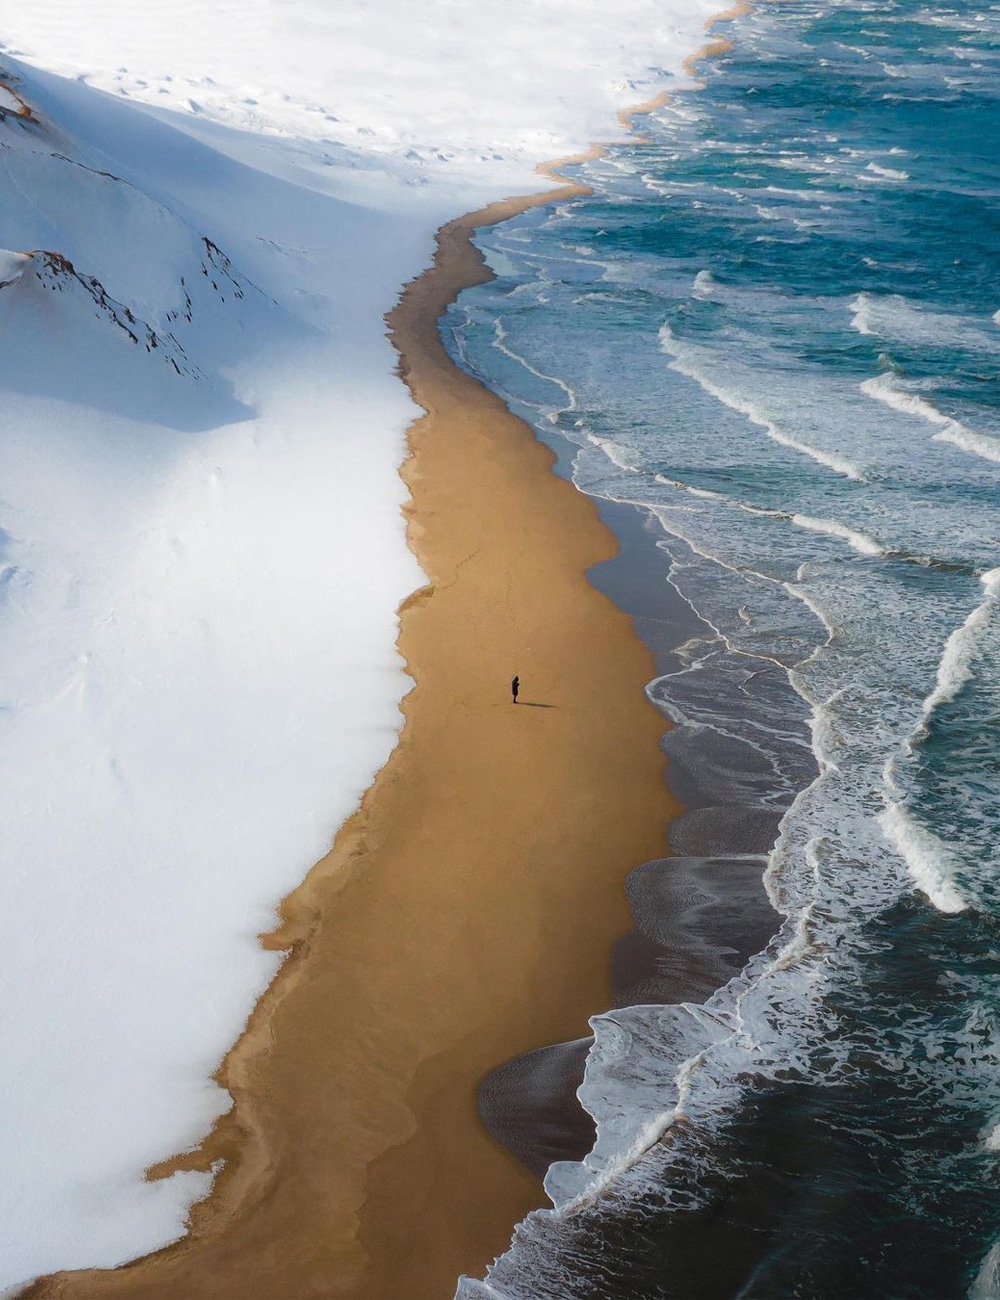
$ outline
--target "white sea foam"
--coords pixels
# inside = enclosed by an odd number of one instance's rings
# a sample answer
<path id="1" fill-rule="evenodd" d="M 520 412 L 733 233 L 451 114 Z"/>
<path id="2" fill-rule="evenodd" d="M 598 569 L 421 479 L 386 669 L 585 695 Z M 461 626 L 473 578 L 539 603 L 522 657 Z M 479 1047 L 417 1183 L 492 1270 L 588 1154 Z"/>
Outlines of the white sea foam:
<path id="1" fill-rule="evenodd" d="M 995 463 L 1000 463 L 1000 440 L 972 430 L 955 420 L 949 420 L 939 433 L 934 435 L 934 440 L 951 443 L 965 451 Z"/>
<path id="2" fill-rule="evenodd" d="M 662 350 L 674 359 L 669 363 L 672 368 L 694 380 L 707 392 L 725 405 L 745 416 L 752 423 L 763 429 L 768 437 L 777 443 L 802 454 L 825 467 L 854 481 L 864 481 L 864 474 L 860 466 L 840 454 L 826 451 L 800 441 L 781 429 L 752 402 L 725 389 L 708 377 L 696 360 L 697 350 L 676 339 L 668 325 L 664 324 L 659 333 Z"/>
<path id="3" fill-rule="evenodd" d="M 892 755 L 884 763 L 882 778 L 886 808 L 879 821 L 887 838 L 901 854 L 914 881 L 940 911 L 954 912 L 963 910 L 970 904 L 957 881 L 963 864 L 959 853 L 912 816 L 901 780 L 902 759 Z M 939 661 L 934 688 L 923 701 L 919 724 L 903 744 L 902 755 L 908 758 L 926 738 L 936 710 L 956 699 L 965 686 L 974 678 L 976 659 L 982 647 L 984 637 L 992 627 L 1000 596 L 1000 567 L 980 575 L 985 597 L 946 639 Z"/>
<path id="4" fill-rule="evenodd" d="M 961 627 L 952 632 L 945 643 L 938 669 L 935 688 L 923 703 L 923 718 L 929 718 L 938 707 L 953 700 L 973 676 L 975 660 L 983 635 L 992 623 L 1000 596 L 1000 567 L 982 574 L 981 581 L 986 592 L 983 601 L 972 610 Z"/>
<path id="5" fill-rule="evenodd" d="M 765 193 L 771 193 L 805 202 L 814 203 L 820 200 L 829 200 L 832 196 L 818 190 L 801 190 L 769 184 L 763 188 Z"/>
<path id="6" fill-rule="evenodd" d="M 917 394 L 908 392 L 899 387 L 890 373 L 887 372 L 866 380 L 859 385 L 861 391 L 870 397 L 896 410 L 916 416 L 936 425 L 944 425 L 951 422 L 929 402 Z"/>
<path id="7" fill-rule="evenodd" d="M 794 966 L 816 950 L 812 934 L 812 914 L 810 908 L 805 908 L 797 917 L 787 942 L 776 957 L 776 965 L 782 969 Z M 776 887 L 770 876 L 766 874 L 764 880 L 772 906 L 780 907 L 781 897 L 780 888 Z"/>
<path id="8" fill-rule="evenodd" d="M 992 1246 L 984 1257 L 976 1276 L 968 1290 L 968 1300 L 1000 1300 L 1000 1241 Z"/>
<path id="9" fill-rule="evenodd" d="M 842 693 L 838 691 L 826 701 L 816 704 L 810 717 L 810 730 L 813 752 L 821 773 L 837 768 L 845 747 L 840 720 L 833 709 Z"/>
<path id="10" fill-rule="evenodd" d="M 880 295 L 864 292 L 855 296 L 849 303 L 852 319 L 852 327 L 862 334 L 875 334 L 888 339 L 922 347 L 936 348 L 944 344 L 995 356 L 1000 349 L 1000 343 L 993 332 L 985 327 L 985 322 L 955 313 L 942 312 L 923 305 L 917 305 L 899 294 Z"/>
<path id="11" fill-rule="evenodd" d="M 593 1203 L 615 1178 L 631 1166 L 657 1142 L 661 1140 L 677 1116 L 675 1110 L 662 1111 L 651 1118 L 635 1132 L 631 1131 L 635 1097 L 630 1089 L 623 1091 L 630 1132 L 626 1143 L 615 1148 L 614 1156 L 595 1174 L 585 1160 L 582 1165 L 575 1162 L 555 1162 L 549 1167 L 544 1183 L 546 1194 L 558 1209 L 569 1212 Z M 603 1119 L 606 1113 L 602 1106 L 597 1113 Z M 587 1171 L 581 1183 L 579 1176 L 582 1170 Z"/>
<path id="12" fill-rule="evenodd" d="M 557 388 L 561 389 L 566 399 L 565 406 L 559 407 L 560 411 L 571 411 L 576 409 L 577 404 L 574 392 L 560 377 L 546 373 L 534 367 L 522 356 L 507 345 L 507 333 L 501 321 L 497 320 L 494 323 L 494 332 L 493 347 L 530 373 Z"/>
<path id="13" fill-rule="evenodd" d="M 709 1043 L 718 1042 L 732 1033 L 732 1024 L 716 1011 L 686 1003 L 668 1007 L 636 1007 L 591 1018 L 595 1041 L 587 1059 L 584 1081 L 578 1091 L 579 1099 L 598 1124 L 594 1149 L 580 1162 L 560 1162 L 552 1167 L 546 1180 L 546 1190 L 557 1209 L 564 1212 L 591 1202 L 614 1180 L 663 1136 L 683 1102 L 683 1070 L 690 1059 L 699 1057 Z M 674 1086 L 665 1092 L 664 1081 L 674 1079 Z"/>
<path id="14" fill-rule="evenodd" d="M 455 1300 L 512 1300 L 511 1293 L 506 1290 L 501 1290 L 490 1283 L 488 1279 L 473 1278 L 463 1274 L 458 1280 L 458 1287 Z"/>
<path id="15" fill-rule="evenodd" d="M 721 546 L 716 550 L 709 550 L 705 539 L 696 536 L 684 526 L 683 522 L 677 516 L 686 510 L 691 514 L 700 515 L 701 511 L 694 507 L 674 507 L 667 509 L 654 505 L 646 506 L 659 520 L 665 532 L 682 540 L 693 554 L 700 556 L 722 569 L 745 578 L 756 578 L 765 583 L 779 585 L 776 579 L 770 575 L 749 565 L 735 563 L 726 557 Z"/>
<path id="16" fill-rule="evenodd" d="M 871 306 L 872 300 L 870 295 L 862 293 L 856 296 L 851 304 L 852 316 L 852 325 L 860 334 L 869 335 L 874 332 L 871 325 Z"/>
<path id="17" fill-rule="evenodd" d="M 832 520 L 816 518 L 796 513 L 791 516 L 791 521 L 797 526 L 811 532 L 843 539 L 856 551 L 865 556 L 879 556 L 885 554 L 885 549 L 871 536 Z"/>
<path id="18" fill-rule="evenodd" d="M 866 395 L 896 410 L 921 419 L 937 427 L 939 431 L 932 436 L 935 441 L 947 442 L 984 459 L 1000 464 L 1000 440 L 970 429 L 959 421 L 942 413 L 927 399 L 918 394 L 902 390 L 891 374 L 886 373 L 861 382 L 860 389 Z"/>
<path id="19" fill-rule="evenodd" d="M 865 172 L 858 178 L 864 180 L 874 177 L 880 180 L 895 181 L 909 180 L 909 173 L 897 169 L 887 168 L 873 162 L 869 162 Z"/>
<path id="20" fill-rule="evenodd" d="M 599 447 L 612 463 L 624 471 L 630 473 L 639 473 L 638 455 L 634 452 L 611 439 L 592 434 L 587 434 L 588 439 L 592 445 Z"/>
<path id="21" fill-rule="evenodd" d="M 889 841 L 902 856 L 916 885 L 939 911 L 950 914 L 961 912 L 969 906 L 960 890 L 955 877 L 962 863 L 957 854 L 938 837 L 914 820 L 903 801 L 890 800 L 885 810 L 879 817 L 879 823 Z"/>
<path id="22" fill-rule="evenodd" d="M 697 488 L 657 473 L 654 477 L 656 481 L 668 486 L 681 490 L 692 496 L 704 499 L 717 500 L 725 500 L 724 494 L 712 490 Z"/>

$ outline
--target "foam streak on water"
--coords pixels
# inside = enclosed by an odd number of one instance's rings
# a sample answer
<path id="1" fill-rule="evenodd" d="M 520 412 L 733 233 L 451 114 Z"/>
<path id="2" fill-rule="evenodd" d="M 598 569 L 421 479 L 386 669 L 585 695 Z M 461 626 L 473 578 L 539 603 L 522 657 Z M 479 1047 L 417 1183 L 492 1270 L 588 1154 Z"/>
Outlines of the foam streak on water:
<path id="1" fill-rule="evenodd" d="M 616 149 L 582 169 L 593 196 L 527 215 L 482 236 L 501 279 L 465 294 L 445 330 L 454 351 L 567 455 L 582 491 L 639 506 L 658 525 L 664 576 L 701 622 L 648 692 L 675 724 L 664 745 L 711 852 L 741 852 L 728 830 L 767 812 L 781 828 L 767 860 L 765 888 L 786 922 L 768 946 L 702 1005 L 629 1007 L 598 1017 L 581 1098 L 597 1121 L 598 1143 L 584 1162 L 553 1166 L 547 1184 L 556 1209 L 531 1215 L 489 1275 L 490 1294 L 509 1300 L 585 1297 L 881 1297 L 989 1294 L 1000 1224 L 994 1193 L 1000 1117 L 1000 573 L 1000 388 L 995 290 L 1000 241 L 992 215 L 1000 179 L 1000 12 L 925 9 L 915 0 L 764 6 L 733 24 L 734 51 L 706 69 L 706 87 L 655 114 L 644 143 Z"/>
<path id="2" fill-rule="evenodd" d="M 936 440 L 948 442 L 973 454 L 1000 464 L 1000 439 L 991 438 L 968 428 L 959 421 L 943 414 L 929 401 L 918 394 L 905 391 L 886 374 L 863 381 L 860 387 L 862 392 L 878 401 L 901 412 L 914 415 L 939 428 L 933 436 Z"/>

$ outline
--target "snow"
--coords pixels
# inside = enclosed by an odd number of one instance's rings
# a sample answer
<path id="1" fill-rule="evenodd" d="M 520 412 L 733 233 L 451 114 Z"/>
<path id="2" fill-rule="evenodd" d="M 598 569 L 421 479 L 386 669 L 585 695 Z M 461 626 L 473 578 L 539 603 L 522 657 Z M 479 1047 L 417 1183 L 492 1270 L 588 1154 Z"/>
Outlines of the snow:
<path id="1" fill-rule="evenodd" d="M 177 108 L 252 132 L 273 131 L 293 140 L 315 142 L 373 156 L 400 158 L 412 149 L 411 170 L 467 175 L 492 186 L 500 173 L 524 183 L 533 165 L 617 134 L 615 112 L 664 90 L 679 73 L 681 62 L 702 40 L 704 21 L 720 7 L 706 0 L 622 0 L 610 8 L 605 0 L 510 0 L 494 7 L 469 0 L 352 0 L 326 6 L 319 0 L 221 0 L 137 5 L 131 0 L 43 0 L 5 15 L 0 38 L 12 52 L 143 102 Z"/>
<path id="2" fill-rule="evenodd" d="M 0 912 L 7 927 L 0 957 L 4 1052 L 0 1058 L 0 1290 L 57 1268 L 114 1264 L 174 1240 L 210 1178 L 192 1173 L 145 1183 L 144 1168 L 196 1143 L 229 1100 L 210 1078 L 277 966 L 255 937 L 273 925 L 276 905 L 324 852 L 394 743 L 407 681 L 394 648 L 397 604 L 424 580 L 405 545 L 398 468 L 414 407 L 398 379 L 382 318 L 402 285 L 426 264 L 437 225 L 503 194 L 539 189 L 534 164 L 619 133 L 614 112 L 682 79 L 681 62 L 701 41 L 705 0 L 621 0 L 612 18 L 597 0 L 510 0 L 503 10 L 445 0 L 196 4 L 99 0 L 44 0 L 5 14 L 0 29 L 0 75 L 28 102 L 35 120 L 0 115 L 0 391 Z"/>
<path id="3" fill-rule="evenodd" d="M 3 249 L 0 249 L 0 288 L 6 287 L 18 280 L 25 266 L 30 260 L 25 254 Z"/>

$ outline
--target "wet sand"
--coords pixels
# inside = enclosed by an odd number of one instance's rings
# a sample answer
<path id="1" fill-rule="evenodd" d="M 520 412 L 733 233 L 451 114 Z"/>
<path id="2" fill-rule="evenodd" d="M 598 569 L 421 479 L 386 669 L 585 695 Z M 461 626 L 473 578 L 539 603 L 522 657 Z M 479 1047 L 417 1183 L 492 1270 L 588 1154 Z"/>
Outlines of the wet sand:
<path id="1" fill-rule="evenodd" d="M 665 825 L 675 809 L 664 783 L 663 718 L 642 692 L 655 664 L 626 615 L 586 581 L 586 570 L 616 550 L 593 502 L 551 472 L 552 456 L 499 400 L 450 364 L 438 338 L 437 319 L 459 290 L 488 276 L 468 237 L 473 229 L 559 195 L 558 191 L 474 213 L 442 230 L 435 267 L 408 287 L 390 321 L 403 375 L 427 415 L 413 426 L 403 476 L 410 489 L 409 540 L 430 580 L 401 609 L 400 647 L 414 681 L 399 745 L 328 854 L 283 906 L 283 926 L 264 943 L 291 953 L 218 1075 L 236 1104 L 200 1149 L 153 1172 L 226 1163 L 210 1196 L 192 1210 L 190 1234 L 174 1246 L 119 1269 L 55 1275 L 30 1287 L 30 1297 L 288 1300 L 342 1295 L 374 1300 L 448 1300 L 460 1272 L 479 1274 L 507 1244 L 515 1221 L 545 1200 L 538 1180 L 488 1137 L 476 1113 L 476 1084 L 492 1067 L 534 1047 L 587 1035 L 587 1017 L 610 1005 L 609 954 L 631 924 L 623 883 L 632 868 L 665 852 Z M 512 706 L 508 684 L 515 671 L 521 677 L 521 704 Z"/>
<path id="2" fill-rule="evenodd" d="M 617 941 L 610 956 L 612 1007 L 703 1001 L 741 970 L 748 958 L 764 946 L 781 924 L 762 884 L 767 855 L 783 806 L 775 803 L 767 766 L 753 764 L 753 753 L 720 736 L 706 747 L 704 731 L 681 727 L 663 736 L 669 750 L 668 785 L 685 810 L 668 824 L 667 841 L 676 856 L 647 862 L 633 870 L 624 884 L 634 928 Z M 577 1098 L 592 1037 L 539 1048 L 500 1065 L 483 1079 L 479 1090 L 479 1111 L 491 1134 L 541 1177 L 554 1160 L 582 1160 L 593 1144 L 596 1126 Z M 634 625 L 656 657 L 658 673 L 670 674 L 683 669 L 678 647 L 712 632 L 667 580 L 671 559 L 655 543 L 663 536 L 660 522 L 639 507 L 606 500 L 596 501 L 602 518 L 614 530 L 620 554 L 591 572 L 588 578 L 631 615 Z M 766 795 L 768 803 L 746 802 Z"/>

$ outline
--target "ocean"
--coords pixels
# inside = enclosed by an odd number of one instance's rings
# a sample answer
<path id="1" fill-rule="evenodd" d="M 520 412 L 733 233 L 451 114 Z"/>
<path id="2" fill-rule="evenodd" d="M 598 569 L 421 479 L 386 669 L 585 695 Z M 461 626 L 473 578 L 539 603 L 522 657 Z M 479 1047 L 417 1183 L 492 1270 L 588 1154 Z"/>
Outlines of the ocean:
<path id="1" fill-rule="evenodd" d="M 722 25 L 733 48 L 701 66 L 704 84 L 641 120 L 641 135 L 572 170 L 593 192 L 479 233 L 496 280 L 462 294 L 441 327 L 450 352 L 532 424 L 582 491 L 642 522 L 629 544 L 646 548 L 642 631 L 685 615 L 653 636 L 662 671 L 647 690 L 674 725 L 664 742 L 686 814 L 670 829 L 674 859 L 638 867 L 628 887 L 650 977 L 631 1001 L 598 1018 L 580 1097 L 597 1124 L 595 1150 L 554 1164 L 546 1182 L 556 1208 L 531 1215 L 484 1282 L 463 1279 L 458 1294 L 502 1300 L 734 1297 L 987 1297 L 1000 1292 L 1000 436 L 1000 7 L 781 0 Z M 690 960 L 718 973 L 718 985 L 678 1003 L 660 976 L 677 944 L 678 880 L 685 881 L 686 915 L 742 912 L 747 873 L 763 882 L 774 920 L 745 953 L 736 938 L 706 967 L 704 924 Z"/>

